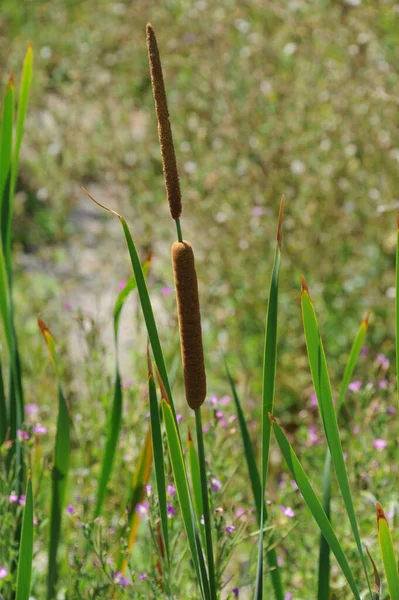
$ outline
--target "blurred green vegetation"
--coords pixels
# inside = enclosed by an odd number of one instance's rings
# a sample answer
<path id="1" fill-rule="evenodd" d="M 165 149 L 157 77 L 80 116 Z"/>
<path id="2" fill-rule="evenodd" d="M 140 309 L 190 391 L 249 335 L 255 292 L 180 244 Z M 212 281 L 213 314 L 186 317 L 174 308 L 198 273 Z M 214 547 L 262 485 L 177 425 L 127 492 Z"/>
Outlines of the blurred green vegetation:
<path id="1" fill-rule="evenodd" d="M 64 0 L 23 1 L 2 0 L 0 11 L 1 74 L 5 83 L 11 70 L 18 72 L 28 40 L 35 49 L 35 74 L 22 154 L 15 222 L 19 332 L 27 341 L 22 350 L 25 368 L 32 383 L 27 393 L 32 401 L 44 393 L 46 407 L 50 402 L 43 358 L 44 350 L 36 329 L 36 313 L 42 310 L 57 339 L 75 326 L 64 306 L 72 276 L 68 264 L 87 242 L 86 222 L 99 221 L 91 233 L 92 261 L 78 282 L 82 289 L 117 288 L 119 279 L 130 273 L 121 231 L 108 235 L 108 217 L 89 208 L 89 219 L 80 223 L 85 200 L 79 185 L 102 191 L 100 196 L 128 219 L 143 259 L 152 248 L 154 255 L 151 277 L 164 325 L 161 334 L 181 382 L 174 298 L 158 298 L 160 286 L 172 284 L 169 248 L 176 236 L 166 202 L 145 44 L 145 23 L 152 21 L 160 44 L 183 195 L 183 232 L 195 249 L 200 288 L 210 393 L 229 394 L 221 355 L 227 353 L 249 415 L 258 416 L 265 313 L 280 195 L 286 195 L 281 284 L 276 413 L 306 451 L 308 414 L 303 425 L 303 413 L 312 389 L 303 336 L 299 302 L 299 274 L 305 273 L 318 314 L 335 391 L 353 338 L 366 311 L 372 312 L 368 343 L 370 357 L 363 367 L 364 386 L 373 376 L 373 358 L 379 351 L 393 359 L 394 323 L 394 264 L 399 176 L 399 6 L 398 2 L 292 0 L 280 3 L 269 0 L 175 0 L 162 3 Z M 91 406 L 83 406 L 78 381 L 85 380 L 84 402 L 102 402 L 105 413 L 110 382 L 100 377 L 105 363 L 113 363 L 112 350 L 99 342 L 101 325 L 82 318 L 88 349 L 87 360 L 80 366 L 62 338 L 66 377 L 76 410 L 86 420 Z M 304 537 L 301 555 L 294 555 L 296 531 L 287 543 L 287 579 L 299 590 L 314 590 L 315 538 Z M 376 422 L 365 393 L 344 415 L 343 422 L 356 419 L 381 437 L 387 426 L 385 412 Z M 362 473 L 372 464 L 372 438 L 368 432 L 354 454 L 355 489 L 363 489 Z M 232 476 L 236 466 L 224 463 L 225 450 L 237 451 L 237 443 L 222 437 L 215 445 L 212 464 Z M 80 427 L 82 462 L 87 466 L 96 458 L 96 430 Z M 324 450 L 317 447 L 308 452 L 308 459 L 320 472 Z M 391 491 L 385 465 L 372 488 Z M 133 395 L 145 412 L 140 383 Z M 395 392 L 390 382 L 383 403 Z M 306 519 L 298 526 L 302 533 L 307 531 Z M 83 316 L 89 300 L 82 299 Z"/>

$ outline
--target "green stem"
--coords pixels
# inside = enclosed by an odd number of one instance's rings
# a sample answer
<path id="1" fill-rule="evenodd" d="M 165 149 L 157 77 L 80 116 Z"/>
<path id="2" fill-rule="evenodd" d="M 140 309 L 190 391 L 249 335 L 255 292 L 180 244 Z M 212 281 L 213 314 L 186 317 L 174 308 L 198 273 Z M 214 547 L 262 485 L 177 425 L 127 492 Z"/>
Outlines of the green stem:
<path id="1" fill-rule="evenodd" d="M 175 220 L 176 225 L 178 241 L 181 242 L 183 242 L 182 232 L 181 227 L 180 220 L 178 219 Z"/>
<path id="2" fill-rule="evenodd" d="M 198 452 L 203 503 L 205 529 L 206 547 L 208 566 L 210 584 L 211 598 L 213 600 L 217 600 L 214 560 L 212 542 L 211 521 L 210 516 L 208 492 L 205 456 L 202 425 L 201 408 L 198 408 L 195 412 L 197 438 L 198 446 Z"/>

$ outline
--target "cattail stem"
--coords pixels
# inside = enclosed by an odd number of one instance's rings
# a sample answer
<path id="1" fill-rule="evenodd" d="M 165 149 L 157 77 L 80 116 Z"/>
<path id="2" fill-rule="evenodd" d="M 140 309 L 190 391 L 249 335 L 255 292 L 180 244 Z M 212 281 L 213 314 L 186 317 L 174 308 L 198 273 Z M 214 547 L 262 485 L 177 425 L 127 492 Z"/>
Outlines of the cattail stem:
<path id="1" fill-rule="evenodd" d="M 180 219 L 176 219 L 175 221 L 176 225 L 178 241 L 182 243 L 183 241 L 181 225 Z"/>
<path id="2" fill-rule="evenodd" d="M 180 337 L 186 395 L 189 406 L 194 410 L 198 409 L 205 400 L 206 392 L 206 380 L 202 338 L 201 321 L 197 278 L 193 251 L 191 245 L 185 240 L 184 242 L 175 242 L 172 247 L 172 258 L 177 299 Z"/>
<path id="3" fill-rule="evenodd" d="M 167 99 L 159 51 L 155 34 L 151 24 L 147 24 L 147 44 L 152 86 L 158 125 L 158 134 L 161 150 L 163 169 L 169 207 L 172 218 L 176 220 L 180 218 L 182 210 L 180 186 L 174 146 L 168 108 Z"/>
<path id="4" fill-rule="evenodd" d="M 201 486 L 205 529 L 206 547 L 206 551 L 208 566 L 208 570 L 210 586 L 211 600 L 216 600 L 217 596 L 214 560 L 213 552 L 212 535 L 211 521 L 209 505 L 209 500 L 207 479 L 205 455 L 204 446 L 201 408 L 195 409 L 196 428 L 198 448 L 198 454 L 200 470 Z"/>

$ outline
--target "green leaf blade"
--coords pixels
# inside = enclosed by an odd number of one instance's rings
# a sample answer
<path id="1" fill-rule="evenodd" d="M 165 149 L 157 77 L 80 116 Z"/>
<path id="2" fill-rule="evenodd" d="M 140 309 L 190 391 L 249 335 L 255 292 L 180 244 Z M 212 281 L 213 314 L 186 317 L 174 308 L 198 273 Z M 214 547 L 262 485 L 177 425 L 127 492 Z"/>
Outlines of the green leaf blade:
<path id="1" fill-rule="evenodd" d="M 356 600 L 360 600 L 360 597 L 355 580 L 344 553 L 336 535 L 327 516 L 310 483 L 293 449 L 279 425 L 274 421 L 273 428 L 276 439 L 290 472 L 296 483 L 312 515 L 329 545 L 336 558 Z"/>
<path id="2" fill-rule="evenodd" d="M 34 530 L 33 515 L 33 504 L 32 483 L 31 478 L 29 475 L 26 492 L 26 497 L 22 525 L 17 574 L 16 596 L 16 600 L 29 600 L 30 594 L 33 553 Z"/>
<path id="3" fill-rule="evenodd" d="M 392 538 L 389 526 L 383 510 L 380 504 L 378 502 L 376 508 L 377 515 L 378 533 L 379 542 L 388 588 L 392 600 L 399 600 L 399 583 L 398 566 L 394 551 Z"/>
<path id="4" fill-rule="evenodd" d="M 319 331 L 316 315 L 306 282 L 302 277 L 302 286 L 301 299 L 304 330 L 311 373 L 329 449 L 339 485 L 354 537 L 362 563 L 370 594 L 372 596 L 371 588 L 361 541 L 346 469 L 332 393 L 325 354 Z"/>

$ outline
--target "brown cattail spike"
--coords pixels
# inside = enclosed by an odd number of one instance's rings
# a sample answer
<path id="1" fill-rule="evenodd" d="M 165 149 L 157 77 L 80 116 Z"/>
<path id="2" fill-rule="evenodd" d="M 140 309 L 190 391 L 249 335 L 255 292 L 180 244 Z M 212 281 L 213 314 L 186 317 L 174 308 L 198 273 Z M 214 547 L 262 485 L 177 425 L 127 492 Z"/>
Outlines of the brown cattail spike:
<path id="1" fill-rule="evenodd" d="M 163 169 L 168 201 L 171 215 L 173 219 L 178 220 L 182 214 L 181 193 L 174 146 L 170 122 L 165 88 L 158 46 L 155 34 L 151 24 L 147 24 L 147 44 L 153 94 L 155 102 L 156 113 L 158 122 L 158 134 L 161 150 Z"/>
<path id="2" fill-rule="evenodd" d="M 175 242 L 172 247 L 172 257 L 177 298 L 181 348 L 187 402 L 193 410 L 198 409 L 205 400 L 206 392 L 206 380 L 202 339 L 200 311 L 197 280 L 193 250 L 189 242 Z"/>

